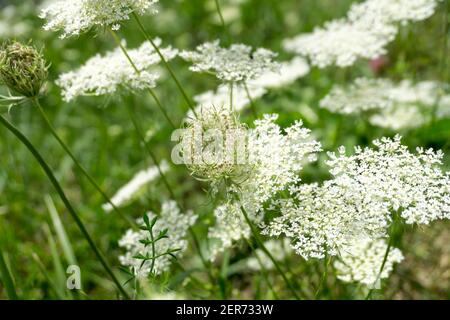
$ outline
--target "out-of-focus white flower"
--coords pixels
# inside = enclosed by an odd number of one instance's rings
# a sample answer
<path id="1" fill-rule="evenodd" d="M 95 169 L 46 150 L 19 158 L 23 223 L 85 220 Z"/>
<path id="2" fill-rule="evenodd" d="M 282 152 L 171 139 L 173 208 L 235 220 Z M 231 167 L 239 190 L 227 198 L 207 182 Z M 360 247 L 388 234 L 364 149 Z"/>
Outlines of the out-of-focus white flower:
<path id="1" fill-rule="evenodd" d="M 155 71 L 155 65 L 160 62 L 160 57 L 149 42 L 145 42 L 137 49 L 128 50 L 128 54 L 134 62 L 139 72 L 137 73 L 121 50 L 120 47 L 103 55 L 97 55 L 90 59 L 81 67 L 77 70 L 62 74 L 57 81 L 57 85 L 61 87 L 63 96 L 66 101 L 70 101 L 79 96 L 93 95 L 97 96 L 107 94 L 111 94 L 117 91 L 121 87 L 133 90 L 140 90 L 150 87 L 155 87 L 159 76 Z M 165 48 L 160 49 L 166 60 L 170 60 L 177 56 L 178 51 L 169 46 Z M 154 39 L 157 46 L 161 45 L 161 39 Z"/>
<path id="2" fill-rule="evenodd" d="M 40 18 L 48 20 L 44 27 L 45 30 L 62 31 L 61 38 L 77 35 L 94 27 L 101 27 L 110 26 L 116 30 L 120 28 L 120 23 L 125 20 L 128 20 L 133 12 L 142 15 L 149 13 L 156 13 L 155 5 L 160 0 L 58 0 L 51 3 L 41 11 Z"/>
<path id="3" fill-rule="evenodd" d="M 280 68 L 279 72 L 267 72 L 263 74 L 254 80 L 249 82 L 249 87 L 262 88 L 268 89 L 284 87 L 290 85 L 298 79 L 304 76 L 309 73 L 310 69 L 309 65 L 302 57 L 296 57 L 290 61 L 280 63 Z"/>
<path id="4" fill-rule="evenodd" d="M 369 122 L 375 125 L 396 130 L 419 127 L 430 121 L 436 109 L 436 117 L 445 117 L 446 102 L 450 95 L 443 95 L 448 86 L 438 82 L 428 81 L 414 83 L 409 80 L 403 80 L 398 85 L 387 79 L 375 79 L 359 78 L 347 88 L 340 86 L 335 86 L 327 96 L 320 101 L 320 106 L 336 113 L 347 114 L 354 114 L 367 113 L 369 116 Z"/>
<path id="5" fill-rule="evenodd" d="M 137 196 L 144 186 L 159 177 L 159 171 L 156 166 L 152 166 L 145 170 L 139 172 L 125 185 L 117 191 L 115 195 L 111 198 L 111 202 L 117 207 L 120 207 L 128 203 L 133 200 L 133 198 Z M 159 166 L 163 173 L 167 172 L 169 168 L 167 162 L 162 161 Z M 114 209 L 110 203 L 106 203 L 102 207 L 106 212 L 110 212 Z"/>
<path id="6" fill-rule="evenodd" d="M 225 82 L 247 82 L 255 79 L 265 73 L 271 71 L 276 72 L 279 68 L 279 64 L 273 61 L 277 54 L 269 50 L 263 48 L 259 48 L 253 51 L 251 47 L 241 44 L 234 44 L 227 48 L 221 48 L 218 41 L 204 43 L 197 47 L 195 51 L 184 51 L 179 54 L 182 58 L 193 63 L 189 70 L 196 72 L 208 72 L 213 74 L 219 79 Z"/>
<path id="7" fill-rule="evenodd" d="M 363 24 L 350 23 L 345 20 L 337 20 L 329 22 L 322 28 L 316 28 L 311 34 L 301 34 L 293 39 L 289 39 L 284 42 L 284 46 L 285 50 L 299 54 L 308 57 L 313 65 L 323 68 L 334 64 L 340 67 L 347 67 L 353 65 L 358 58 L 372 59 L 377 57 L 386 53 L 385 46 L 395 35 L 397 30 L 394 27 L 387 25 L 381 34 L 375 33 L 369 28 Z"/>
<path id="8" fill-rule="evenodd" d="M 278 194 L 286 190 L 292 185 L 300 182 L 299 173 L 304 165 L 316 159 L 316 155 L 321 149 L 320 143 L 311 138 L 310 130 L 304 128 L 302 122 L 297 122 L 284 130 L 274 122 L 278 115 L 264 115 L 263 119 L 255 121 L 255 128 L 249 130 L 247 146 L 248 150 L 247 169 L 241 181 L 231 184 L 228 189 L 231 204 L 221 208 L 216 212 L 216 216 L 220 213 L 220 218 L 216 219 L 216 224 L 212 229 L 210 236 L 222 240 L 213 251 L 213 257 L 239 239 L 248 237 L 250 230 L 247 225 L 240 207 L 245 209 L 249 217 L 255 224 L 260 225 L 263 220 L 265 205 Z"/>
<path id="9" fill-rule="evenodd" d="M 311 258 L 322 258 L 326 255 L 338 255 L 339 251 L 355 242 L 359 238 L 364 235 L 376 239 L 384 237 L 392 220 L 391 216 L 396 212 L 409 224 L 428 224 L 434 220 L 450 218 L 450 176 L 439 168 L 443 156 L 442 152 L 435 152 L 418 148 L 416 154 L 409 152 L 406 146 L 402 146 L 399 135 L 393 139 L 384 138 L 373 141 L 376 149 L 356 147 L 354 155 L 349 156 L 345 155 L 345 148 L 341 147 L 338 153 L 329 153 L 330 158 L 327 162 L 335 179 L 325 181 L 323 185 L 300 185 L 290 190 L 293 197 L 276 201 L 282 215 L 274 219 L 265 231 L 268 235 L 276 236 L 285 235 L 292 240 L 294 250 L 306 259 Z"/>
<path id="10" fill-rule="evenodd" d="M 314 65 L 322 68 L 332 65 L 336 65 L 340 67 L 349 67 L 361 58 L 368 59 L 374 59 L 385 53 L 387 44 L 393 41 L 398 31 L 398 25 L 407 23 L 411 21 L 420 21 L 426 19 L 434 13 L 438 3 L 442 0 L 366 0 L 365 2 L 353 4 L 348 13 L 346 18 L 327 22 L 324 27 L 315 29 L 311 34 L 301 34 L 295 38 L 286 40 L 284 46 L 286 50 L 308 57 Z"/>
<path id="11" fill-rule="evenodd" d="M 171 253 L 178 258 L 181 258 L 188 245 L 186 238 L 188 229 L 194 224 L 197 218 L 192 212 L 182 213 L 178 207 L 175 201 L 167 201 L 162 204 L 161 212 L 158 216 L 151 212 L 147 214 L 150 221 L 155 217 L 159 216 L 153 228 L 153 233 L 156 238 L 162 230 L 167 229 L 167 237 L 155 242 L 155 252 L 152 252 L 152 246 L 143 244 L 141 240 L 146 240 L 150 238 L 149 231 L 145 230 L 138 231 L 128 230 L 119 242 L 119 246 L 125 248 L 126 252 L 125 255 L 118 257 L 122 265 L 132 268 L 136 276 L 140 278 L 148 276 L 151 270 L 151 260 L 143 262 L 143 260 L 135 257 L 139 255 L 153 257 L 153 253 L 155 257 L 153 273 L 158 275 L 168 270 L 170 266 L 172 257 L 164 254 L 169 250 L 173 250 L 178 249 L 178 251 Z M 142 218 L 137 222 L 143 226 Z"/>
<path id="12" fill-rule="evenodd" d="M 12 5 L 4 7 L 0 11 L 0 39 L 16 38 L 21 37 L 25 35 L 31 31 L 31 26 L 27 22 L 23 21 L 25 14 L 29 14 L 31 11 L 29 2 L 19 6 Z"/>
<path id="13" fill-rule="evenodd" d="M 376 286 L 378 281 L 382 279 L 388 278 L 393 269 L 395 263 L 400 263 L 404 258 L 400 250 L 396 248 L 391 248 L 388 255 L 382 271 L 380 274 L 382 264 L 388 247 L 384 239 L 372 240 L 369 238 L 363 238 L 355 241 L 352 245 L 345 248 L 340 252 L 339 259 L 335 261 L 334 266 L 336 269 L 338 279 L 347 282 L 358 282 L 372 288 Z"/>
<path id="14" fill-rule="evenodd" d="M 271 254 L 276 261 L 284 261 L 292 252 L 292 250 L 289 243 L 289 239 L 285 238 L 282 240 L 269 240 L 264 243 L 264 245 Z M 261 271 L 261 264 L 265 270 L 271 270 L 275 268 L 275 267 L 271 259 L 260 249 L 256 249 L 252 257 L 248 258 L 246 262 L 246 266 L 252 271 Z M 257 254 L 258 258 L 255 257 Z"/>

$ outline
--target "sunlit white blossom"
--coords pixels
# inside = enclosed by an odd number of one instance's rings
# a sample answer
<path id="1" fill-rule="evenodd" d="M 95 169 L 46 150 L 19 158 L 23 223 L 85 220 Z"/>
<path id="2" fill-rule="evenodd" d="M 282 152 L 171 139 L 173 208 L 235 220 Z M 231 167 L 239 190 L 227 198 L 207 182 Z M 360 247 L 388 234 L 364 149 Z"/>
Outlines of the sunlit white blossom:
<path id="1" fill-rule="evenodd" d="M 142 264 L 142 260 L 135 257 L 139 255 L 148 256 L 157 256 L 154 262 L 153 272 L 157 275 L 162 273 L 168 270 L 171 264 L 172 257 L 169 255 L 162 255 L 169 250 L 180 249 L 172 254 L 179 258 L 181 258 L 188 245 L 186 238 L 188 229 L 195 223 L 197 216 L 190 212 L 182 213 L 178 207 L 175 201 L 168 201 L 163 203 L 160 214 L 156 215 L 152 211 L 147 214 L 150 220 L 157 216 L 158 220 L 153 228 L 153 232 L 156 238 L 160 232 L 167 229 L 167 237 L 155 242 L 155 252 L 152 252 L 152 246 L 143 244 L 141 241 L 150 238 L 149 232 L 145 230 L 136 231 L 131 229 L 127 231 L 119 242 L 120 247 L 125 248 L 126 252 L 124 255 L 119 257 L 121 264 L 131 268 L 138 278 L 144 277 L 148 276 L 151 270 L 151 261 L 146 261 Z M 143 226 L 142 218 L 137 222 Z"/>
<path id="2" fill-rule="evenodd" d="M 308 57 L 314 65 L 322 68 L 332 65 L 336 65 L 340 67 L 347 67 L 352 65 L 359 59 L 374 59 L 386 53 L 386 47 L 395 37 L 398 32 L 399 25 L 426 19 L 434 13 L 440 0 L 367 0 L 361 3 L 354 3 L 348 13 L 346 18 L 339 19 L 328 22 L 322 27 L 315 28 L 313 32 L 298 35 L 292 39 L 285 40 L 284 45 L 286 50 Z"/>
<path id="3" fill-rule="evenodd" d="M 152 166 L 147 169 L 139 172 L 125 185 L 117 191 L 115 195 L 111 198 L 111 202 L 117 207 L 125 205 L 135 198 L 145 185 L 156 179 L 160 174 L 158 169 L 156 166 Z M 167 172 L 169 168 L 167 162 L 162 161 L 159 166 L 163 173 Z M 113 206 L 109 203 L 105 203 L 102 207 L 107 213 L 113 210 Z"/>
<path id="4" fill-rule="evenodd" d="M 371 288 L 376 287 L 378 282 L 382 279 L 388 278 L 394 267 L 394 263 L 400 263 L 404 258 L 400 250 L 396 248 L 391 248 L 387 257 L 381 273 L 381 268 L 388 245 L 384 239 L 372 240 L 369 238 L 361 238 L 356 241 L 350 246 L 343 249 L 340 253 L 339 259 L 335 261 L 334 265 L 338 279 L 347 282 L 358 282 Z"/>
<path id="5" fill-rule="evenodd" d="M 418 127 L 427 123 L 432 117 L 435 111 L 437 117 L 446 117 L 447 102 L 450 96 L 444 92 L 448 91 L 448 85 L 433 81 L 425 81 L 414 83 L 409 80 L 404 80 L 397 84 L 390 80 L 386 79 L 378 79 L 358 78 L 349 87 L 335 86 L 328 95 L 321 100 L 320 105 L 332 112 L 344 114 L 359 114 L 363 113 L 367 114 L 369 122 L 374 125 L 397 130 Z"/>
<path id="6" fill-rule="evenodd" d="M 43 29 L 55 31 L 62 31 L 61 38 L 77 35 L 94 27 L 105 27 L 110 26 L 116 30 L 120 28 L 120 23 L 125 20 L 129 19 L 131 14 L 134 13 L 141 15 L 148 13 L 156 13 L 155 5 L 160 0 L 58 0 L 51 3 L 41 11 L 40 18 L 48 20 Z"/>
<path id="7" fill-rule="evenodd" d="M 273 88 L 279 88 L 287 86 L 309 73 L 310 69 L 309 65 L 303 58 L 299 57 L 295 57 L 290 61 L 280 63 L 280 70 L 276 72 L 267 72 L 263 74 L 254 80 L 249 82 L 249 87 L 272 89 Z"/>
<path id="8" fill-rule="evenodd" d="M 264 233 L 274 236 L 284 235 L 292 239 L 294 250 L 305 258 L 323 258 L 326 254 L 336 255 L 344 248 L 354 243 L 355 239 L 364 235 L 374 239 L 385 237 L 393 214 L 398 214 L 407 224 L 428 224 L 434 220 L 450 218 L 450 177 L 440 169 L 443 153 L 418 148 L 415 155 L 402 145 L 398 135 L 393 139 L 383 138 L 373 142 L 377 149 L 355 147 L 355 155 L 347 156 L 345 148 L 341 147 L 338 153 L 330 153 L 327 163 L 331 168 L 330 172 L 334 178 L 321 184 L 301 185 L 291 189 L 291 198 L 281 199 L 275 202 L 280 209 L 281 215 L 273 220 Z"/>
<path id="9" fill-rule="evenodd" d="M 134 90 L 140 90 L 150 87 L 155 87 L 159 76 L 155 69 L 155 65 L 160 62 L 160 57 L 149 42 L 145 42 L 137 49 L 128 50 L 128 53 L 139 71 L 139 75 L 119 48 L 107 53 L 103 56 L 99 54 L 90 59 L 81 67 L 77 70 L 62 74 L 57 81 L 57 85 L 61 87 L 63 96 L 66 101 L 70 101 L 79 96 L 111 94 L 115 92 L 121 87 Z M 165 48 L 160 49 L 166 60 L 171 60 L 177 55 L 178 51 L 169 46 Z M 155 38 L 155 42 L 159 47 L 162 41 Z"/>
<path id="10" fill-rule="evenodd" d="M 217 41 L 205 43 L 197 47 L 195 51 L 184 51 L 179 54 L 184 59 L 192 62 L 193 64 L 189 69 L 194 72 L 208 72 L 213 74 L 219 79 L 225 82 L 245 82 L 255 79 L 265 73 L 271 71 L 275 72 L 279 70 L 279 65 L 274 60 L 277 54 L 267 49 L 261 48 L 254 50 L 249 46 L 242 44 L 234 44 L 227 48 L 220 47 L 218 39 Z"/>

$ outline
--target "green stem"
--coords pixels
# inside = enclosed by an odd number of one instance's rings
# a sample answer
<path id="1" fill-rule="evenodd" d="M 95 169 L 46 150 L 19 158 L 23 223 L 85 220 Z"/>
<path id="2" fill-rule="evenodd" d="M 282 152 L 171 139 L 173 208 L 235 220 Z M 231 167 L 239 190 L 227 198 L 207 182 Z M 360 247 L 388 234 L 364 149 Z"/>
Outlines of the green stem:
<path id="1" fill-rule="evenodd" d="M 177 199 L 173 190 L 159 164 L 154 153 L 153 152 L 146 141 L 135 116 L 133 111 L 127 103 L 127 105 L 129 112 L 130 118 L 137 133 L 147 152 L 151 158 L 156 167 L 165 186 L 168 191 L 171 198 L 175 200 Z M 212 282 L 214 278 L 210 272 L 209 268 L 209 264 L 205 258 L 201 250 L 198 239 L 190 226 L 189 232 L 194 242 L 196 249 L 203 264 L 208 271 L 208 276 Z M 180 202 L 178 204 L 183 211 L 183 209 Z"/>
<path id="2" fill-rule="evenodd" d="M 192 111 L 195 117 L 197 117 L 197 115 L 194 107 L 188 96 L 180 83 L 172 69 L 169 64 L 165 58 L 162 54 L 158 47 L 151 38 L 143 25 L 140 20 L 139 16 L 134 12 L 132 14 L 136 21 L 140 29 L 147 41 L 149 41 L 159 56 L 165 67 L 169 73 L 176 84 L 177 87 L 182 95 L 188 106 Z"/>
<path id="3" fill-rule="evenodd" d="M 324 259 L 324 271 L 321 278 L 320 282 L 315 294 L 315 299 L 317 299 L 322 290 L 324 284 L 325 284 L 328 277 L 328 269 L 331 262 L 331 257 L 329 257 Z"/>
<path id="4" fill-rule="evenodd" d="M 7 294 L 10 299 L 13 300 L 18 300 L 18 298 L 14 284 L 8 268 L 5 261 L 1 248 L 0 249 L 0 271 L 1 279 L 6 289 Z"/>
<path id="5" fill-rule="evenodd" d="M 101 188 L 83 166 L 77 159 L 73 153 L 69 148 L 59 136 L 56 131 L 54 127 L 47 116 L 38 99 L 33 97 L 32 101 L 37 108 L 40 112 L 48 127 L 53 136 L 64 150 L 70 157 L 78 168 L 99 193 L 100 193 L 107 203 L 109 203 L 116 213 L 129 224 L 134 228 L 137 228 L 136 223 L 130 218 L 123 214 Z"/>
<path id="6" fill-rule="evenodd" d="M 17 128 L 1 115 L 0 116 L 0 122 L 14 135 L 24 144 L 38 162 L 46 174 L 52 184 L 72 217 L 85 238 L 88 241 L 89 245 L 107 273 L 115 284 L 117 288 L 126 299 L 130 298 L 128 294 L 124 289 L 112 271 L 112 270 L 100 251 L 95 244 L 75 210 L 66 196 L 61 186 L 48 165 L 40 154 L 32 144 Z"/>
<path id="7" fill-rule="evenodd" d="M 140 70 L 139 70 L 129 54 L 127 50 L 123 45 L 116 33 L 111 29 L 109 29 L 110 32 L 113 38 L 117 45 L 118 45 L 128 61 L 138 76 L 142 75 L 141 74 Z M 146 88 L 154 100 L 157 106 L 160 110 L 166 119 L 169 124 L 175 129 L 176 127 L 168 115 L 165 109 L 162 105 L 155 92 L 148 85 Z"/>
<path id="8" fill-rule="evenodd" d="M 251 248 L 258 263 L 261 269 L 261 274 L 262 272 L 263 277 L 267 284 L 269 288 L 269 289 L 272 293 L 274 298 L 277 300 L 279 299 L 277 294 L 272 285 L 268 276 L 267 271 L 264 266 L 259 256 L 256 251 L 256 250 L 250 240 L 247 240 L 247 242 Z"/>
<path id="9" fill-rule="evenodd" d="M 382 273 L 387 260 L 389 254 L 392 247 L 393 240 L 393 236 L 391 235 L 389 240 L 387 248 L 378 274 L 375 283 L 374 281 L 374 285 L 376 285 L 380 279 Z M 373 286 L 369 291 L 365 299 L 367 300 L 371 299 L 372 294 L 374 290 Z"/>
<path id="10" fill-rule="evenodd" d="M 215 0 L 216 9 L 218 13 L 222 26 L 222 27 L 227 38 L 227 40 L 230 40 L 230 36 L 224 19 L 220 5 L 220 0 Z"/>
<path id="11" fill-rule="evenodd" d="M 258 245 L 261 249 L 269 258 L 273 263 L 277 270 L 279 272 L 287 286 L 293 295 L 297 300 L 301 300 L 295 289 L 287 278 L 280 266 L 276 260 L 268 250 L 265 246 L 253 224 L 249 218 L 247 213 L 245 209 L 241 204 L 240 207 L 246 221 L 249 226 L 254 237 Z"/>
<path id="12" fill-rule="evenodd" d="M 246 94 L 250 102 L 250 106 L 255 120 L 259 117 L 258 116 L 255 105 L 254 101 L 250 94 L 250 92 L 249 90 L 246 82 L 243 83 L 246 93 Z"/>

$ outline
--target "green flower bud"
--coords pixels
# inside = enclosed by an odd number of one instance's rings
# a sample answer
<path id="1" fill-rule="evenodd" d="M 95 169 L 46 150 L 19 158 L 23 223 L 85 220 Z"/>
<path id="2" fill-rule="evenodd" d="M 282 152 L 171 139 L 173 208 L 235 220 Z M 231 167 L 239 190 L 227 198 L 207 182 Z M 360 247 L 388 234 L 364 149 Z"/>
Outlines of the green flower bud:
<path id="1" fill-rule="evenodd" d="M 31 98 L 39 95 L 48 76 L 48 66 L 41 52 L 38 52 L 34 47 L 25 45 L 18 42 L 6 42 L 0 49 L 0 83 L 2 83 L 12 90 L 26 97 Z"/>

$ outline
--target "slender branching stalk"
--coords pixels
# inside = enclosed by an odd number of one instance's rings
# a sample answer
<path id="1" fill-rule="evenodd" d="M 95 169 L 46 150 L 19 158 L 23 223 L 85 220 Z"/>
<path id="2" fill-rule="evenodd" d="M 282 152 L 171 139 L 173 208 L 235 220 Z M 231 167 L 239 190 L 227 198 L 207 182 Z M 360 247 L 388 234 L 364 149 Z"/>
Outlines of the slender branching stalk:
<path id="1" fill-rule="evenodd" d="M 19 130 L 4 117 L 0 114 L 0 121 L 4 127 L 20 140 L 20 141 L 32 154 L 46 174 L 52 184 L 72 217 L 97 258 L 124 298 L 130 299 L 129 295 L 124 289 L 101 252 L 97 247 L 83 223 L 78 214 L 73 207 L 55 176 L 54 175 L 52 170 L 38 151 L 28 139 L 27 137 L 22 134 Z"/>
<path id="2" fill-rule="evenodd" d="M 300 297 L 293 286 L 290 282 L 285 274 L 276 260 L 265 246 L 258 232 L 253 224 L 249 218 L 247 213 L 245 209 L 241 204 L 240 206 L 241 212 L 242 212 L 246 221 L 249 226 L 254 237 L 258 245 L 261 249 L 269 258 L 273 263 L 275 267 L 282 277 L 287 286 L 293 295 L 297 300 L 298 300 L 302 299 Z"/>
<path id="3" fill-rule="evenodd" d="M 171 76 L 187 104 L 189 108 L 193 113 L 196 118 L 197 116 L 194 106 L 188 96 L 186 92 L 173 71 L 169 64 L 157 46 L 149 35 L 145 28 L 140 20 L 139 16 L 134 12 L 132 14 L 136 21 L 138 25 L 146 40 L 149 41 L 159 56 L 165 67 Z"/>
<path id="4" fill-rule="evenodd" d="M 256 119 L 258 118 L 258 114 L 256 108 L 253 98 L 252 98 L 246 82 L 244 82 L 243 85 L 246 92 L 246 94 L 250 102 L 250 106 L 254 117 Z"/>
<path id="5" fill-rule="evenodd" d="M 114 204 L 110 198 L 102 189 L 97 183 L 94 178 L 90 175 L 84 167 L 77 159 L 73 153 L 70 149 L 59 136 L 56 131 L 46 114 L 38 99 L 36 98 L 30 99 L 39 111 L 48 127 L 51 133 L 60 145 L 69 156 L 77 167 L 94 187 L 102 196 L 106 202 L 110 204 L 116 213 L 129 224 L 132 228 L 136 229 L 137 227 L 135 222 L 127 216 Z"/>
<path id="6" fill-rule="evenodd" d="M 132 59 L 127 50 L 122 43 L 116 32 L 109 28 L 110 33 L 112 36 L 117 45 L 118 45 L 137 75 L 141 75 L 141 72 L 137 67 L 135 63 Z M 168 115 L 166 110 L 165 109 L 162 105 L 159 99 L 154 91 L 151 87 L 147 86 L 146 88 L 154 100 L 157 106 L 173 129 L 177 128 Z"/>

